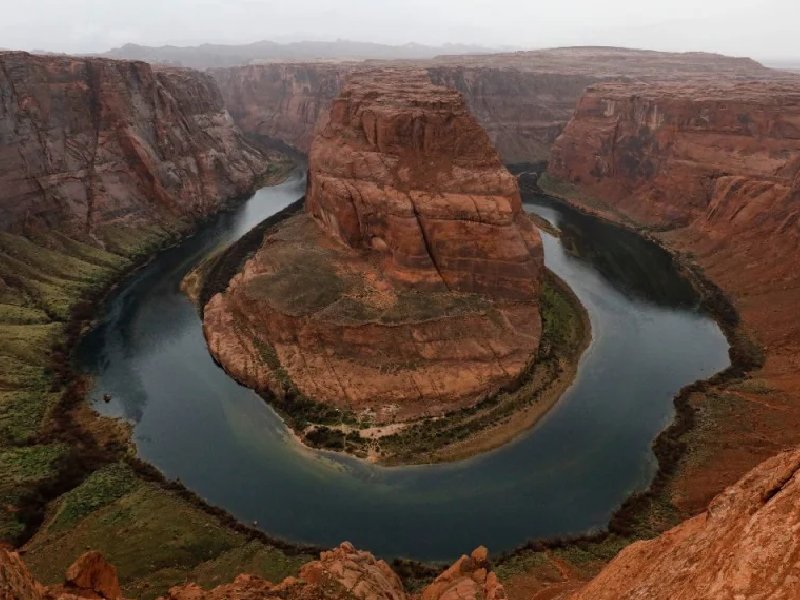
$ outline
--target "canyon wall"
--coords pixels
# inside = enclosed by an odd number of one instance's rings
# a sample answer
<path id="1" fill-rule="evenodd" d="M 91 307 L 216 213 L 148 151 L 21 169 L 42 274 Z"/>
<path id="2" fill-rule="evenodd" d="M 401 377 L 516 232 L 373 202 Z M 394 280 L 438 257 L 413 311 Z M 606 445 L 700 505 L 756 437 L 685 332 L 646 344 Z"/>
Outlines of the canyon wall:
<path id="1" fill-rule="evenodd" d="M 243 132 L 256 138 L 282 142 L 303 153 L 308 153 L 313 136 L 315 126 L 321 114 L 338 94 L 347 75 L 355 69 L 356 63 L 276 63 L 212 69 L 208 71 L 218 83 L 224 97 L 225 105 Z"/>
<path id="2" fill-rule="evenodd" d="M 603 47 L 576 47 L 493 55 L 447 56 L 412 63 L 427 70 L 433 82 L 459 91 L 506 163 L 539 162 L 548 160 L 551 145 L 564 127 L 584 89 L 592 83 L 613 80 L 684 79 L 710 76 L 727 78 L 768 76 L 773 72 L 752 60 L 704 53 L 666 53 Z M 304 153 L 308 152 L 317 119 L 337 94 L 348 74 L 385 62 L 343 63 L 322 62 L 251 65 L 210 70 L 222 89 L 228 109 L 245 133 L 281 141 Z"/>
<path id="3" fill-rule="evenodd" d="M 245 142 L 226 110 L 213 78 L 193 71 L 154 68 L 146 63 L 50 56 L 36 56 L 15 52 L 0 53 L 0 229 L 17 233 L 55 229 L 82 239 L 101 239 L 108 226 L 137 225 L 198 219 L 219 210 L 223 201 L 251 192 L 257 177 L 267 169 L 266 157 Z"/>
<path id="4" fill-rule="evenodd" d="M 746 331 L 764 347 L 766 362 L 746 383 L 712 390 L 706 400 L 695 399 L 696 409 L 707 431 L 715 432 L 696 442 L 698 457 L 684 465 L 685 472 L 674 493 L 676 502 L 690 513 L 705 507 L 710 497 L 754 465 L 795 441 L 800 425 L 800 322 L 796 317 L 800 299 L 800 107 L 800 78 L 785 77 L 762 81 L 650 84 L 605 84 L 591 87 L 581 100 L 575 114 L 554 147 L 549 170 L 555 192 L 568 195 L 581 206 L 611 218 L 650 229 L 660 240 L 699 268 L 734 299 Z"/>
<path id="5" fill-rule="evenodd" d="M 231 281 L 227 291 L 212 298 L 204 310 L 204 328 L 211 352 L 239 380 L 279 399 L 279 406 L 287 406 L 288 381 L 304 396 L 342 409 L 354 410 L 381 424 L 446 413 L 474 403 L 520 376 L 535 357 L 541 333 L 538 298 L 543 268 L 542 239 L 522 209 L 516 179 L 503 168 L 498 155 L 457 92 L 432 84 L 423 70 L 386 68 L 352 76 L 322 123 L 310 150 L 306 213 L 289 220 L 265 236 L 261 249 Z"/>

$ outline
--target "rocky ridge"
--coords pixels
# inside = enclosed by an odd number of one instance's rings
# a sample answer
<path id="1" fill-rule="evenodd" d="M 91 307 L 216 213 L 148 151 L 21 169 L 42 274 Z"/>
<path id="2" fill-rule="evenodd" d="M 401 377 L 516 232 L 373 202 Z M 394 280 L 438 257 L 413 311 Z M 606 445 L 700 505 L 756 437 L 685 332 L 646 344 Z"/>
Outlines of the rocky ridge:
<path id="1" fill-rule="evenodd" d="M 414 69 L 390 69 L 352 77 L 317 136 L 311 150 L 305 214 L 291 219 L 266 236 L 261 249 L 231 281 L 227 293 L 215 296 L 205 307 L 204 328 L 211 352 L 238 379 L 285 402 L 295 395 L 288 382 L 305 397 L 346 410 L 364 411 L 375 424 L 386 424 L 427 415 L 437 415 L 476 403 L 484 395 L 514 381 L 532 360 L 542 334 L 537 299 L 543 266 L 541 240 L 530 220 L 523 214 L 516 180 L 505 170 L 487 138 L 455 92 L 433 85 L 424 73 Z"/>
<path id="2" fill-rule="evenodd" d="M 800 498 L 800 450 L 795 449 L 774 457 L 759 465 L 735 484 L 714 498 L 707 510 L 652 540 L 634 543 L 622 550 L 600 574 L 581 590 L 569 596 L 569 600 L 616 600 L 622 598 L 646 600 L 745 599 L 789 600 L 800 596 L 800 513 L 797 509 Z"/>

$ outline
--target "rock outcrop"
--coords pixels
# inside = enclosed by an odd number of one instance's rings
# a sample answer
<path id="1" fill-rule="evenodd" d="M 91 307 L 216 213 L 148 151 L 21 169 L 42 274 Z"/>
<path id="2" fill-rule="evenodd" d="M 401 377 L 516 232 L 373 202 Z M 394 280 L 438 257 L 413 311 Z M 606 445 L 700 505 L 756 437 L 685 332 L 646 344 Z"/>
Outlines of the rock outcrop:
<path id="1" fill-rule="evenodd" d="M 518 378 L 535 356 L 541 332 L 537 301 L 543 261 L 540 236 L 523 212 L 515 179 L 502 167 L 498 156 L 456 92 L 432 85 L 423 70 L 386 69 L 352 77 L 321 127 L 310 154 L 306 213 L 291 219 L 266 236 L 261 249 L 232 280 L 226 293 L 215 296 L 205 307 L 204 328 L 212 354 L 240 381 L 286 401 L 288 381 L 305 397 L 343 409 L 363 411 L 377 424 L 442 414 L 469 405 Z"/>
<path id="2" fill-rule="evenodd" d="M 570 596 L 568 600 L 617 600 L 621 598 L 647 600 L 712 600 L 747 599 L 791 600 L 800 597 L 800 458 L 800 450 L 795 449 L 767 460 L 713 500 L 706 511 L 652 540 L 634 543 L 623 550 L 600 574 L 581 590 Z"/>
<path id="3" fill-rule="evenodd" d="M 161 600 L 407 600 L 418 596 L 406 591 L 399 577 L 385 561 L 376 559 L 371 553 L 358 550 L 346 542 L 334 549 L 322 552 L 319 559 L 302 566 L 297 577 L 289 577 L 276 585 L 255 575 L 241 574 L 232 582 L 207 590 L 193 583 L 173 587 Z M 68 570 L 66 584 L 46 587 L 34 580 L 17 553 L 0 549 L 0 600 L 117 600 L 121 597 L 115 571 L 97 552 L 87 552 Z M 463 556 L 418 595 L 422 600 L 505 600 L 505 592 L 491 568 L 486 548 L 478 548 L 469 556 Z"/>
<path id="4" fill-rule="evenodd" d="M 64 583 L 59 585 L 45 586 L 34 580 L 18 553 L 0 549 L 0 600 L 120 600 L 122 595 L 115 567 L 107 563 L 101 554 L 95 551 L 89 551 L 80 556 L 67 570 Z"/>
<path id="5" fill-rule="evenodd" d="M 246 143 L 226 111 L 219 91 L 212 77 L 188 70 L 151 68 L 147 63 L 53 56 L 35 56 L 18 52 L 0 52 L 0 229 L 22 234 L 54 229 L 83 240 L 102 241 L 108 227 L 165 224 L 196 220 L 219 210 L 224 201 L 252 191 L 257 177 L 267 168 L 266 157 Z"/>
<path id="6" fill-rule="evenodd" d="M 705 402 L 698 400 L 696 408 L 708 417 L 712 431 L 701 454 L 715 459 L 688 466 L 675 494 L 676 501 L 690 514 L 702 509 L 713 496 L 763 459 L 796 442 L 800 424 L 800 323 L 796 316 L 800 298 L 800 155 L 800 78 L 788 76 L 769 81 L 650 84 L 607 84 L 591 87 L 580 101 L 574 117 L 554 147 L 549 173 L 559 180 L 572 184 L 572 197 L 580 205 L 611 218 L 651 229 L 665 244 L 702 268 L 706 275 L 733 298 L 745 328 L 765 347 L 766 363 L 752 375 L 752 381 L 732 389 L 720 389 Z"/>

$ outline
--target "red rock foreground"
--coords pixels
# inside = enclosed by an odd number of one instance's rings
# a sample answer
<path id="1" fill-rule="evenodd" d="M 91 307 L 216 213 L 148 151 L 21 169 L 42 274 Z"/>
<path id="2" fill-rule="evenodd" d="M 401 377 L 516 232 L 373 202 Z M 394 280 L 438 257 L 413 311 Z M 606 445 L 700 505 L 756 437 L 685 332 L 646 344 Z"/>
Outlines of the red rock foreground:
<path id="1" fill-rule="evenodd" d="M 231 583 L 207 591 L 192 583 L 174 587 L 160 600 L 404 600 L 415 598 L 422 600 L 505 600 L 505 591 L 489 565 L 486 548 L 478 548 L 469 556 L 463 556 L 418 594 L 407 594 L 400 579 L 386 563 L 367 552 L 358 551 L 348 543 L 343 543 L 339 548 L 321 553 L 319 560 L 303 565 L 297 577 L 289 577 L 277 585 L 253 575 L 241 574 Z M 117 600 L 122 598 L 114 567 L 108 565 L 97 552 L 86 552 L 69 568 L 64 585 L 46 587 L 34 581 L 18 554 L 0 549 L 0 600 L 65 600 L 92 599 Z"/>
<path id="2" fill-rule="evenodd" d="M 800 597 L 800 449 L 795 449 L 767 460 L 713 500 L 706 511 L 652 540 L 634 543 L 626 548 L 587 586 L 571 596 L 569 600 L 610 600 L 629 599 L 652 600 L 715 600 L 748 599 L 792 600 Z"/>
<path id="3" fill-rule="evenodd" d="M 230 283 L 227 292 L 216 296 L 205 306 L 204 329 L 212 353 L 232 375 L 247 385 L 283 398 L 291 384 L 307 397 L 340 408 L 361 411 L 377 424 L 439 414 L 470 405 L 520 376 L 536 354 L 541 333 L 538 298 L 543 266 L 541 239 L 522 209 L 516 179 L 504 169 L 494 149 L 457 92 L 433 85 L 423 71 L 388 69 L 354 75 L 322 124 L 310 152 L 306 213 L 288 220 L 265 237 L 260 251 Z"/>

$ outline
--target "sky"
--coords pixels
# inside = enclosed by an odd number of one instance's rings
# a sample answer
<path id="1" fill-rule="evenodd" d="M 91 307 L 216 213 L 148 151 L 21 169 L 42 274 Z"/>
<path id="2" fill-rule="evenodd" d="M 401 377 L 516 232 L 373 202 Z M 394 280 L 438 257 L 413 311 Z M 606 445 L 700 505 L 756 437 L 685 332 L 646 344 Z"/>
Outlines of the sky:
<path id="1" fill-rule="evenodd" d="M 393 44 L 415 42 L 428 44 L 459 43 L 536 48 L 566 45 L 612 45 L 674 51 L 710 51 L 761 58 L 800 58 L 800 0 L 499 0 L 193 0 L 0 0 L 0 48 L 75 53 L 101 52 L 126 43 L 192 45 L 205 42 L 237 44 L 267 39 L 282 41 L 349 39 Z"/>

